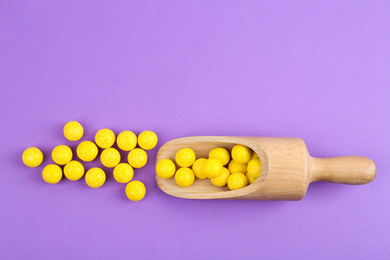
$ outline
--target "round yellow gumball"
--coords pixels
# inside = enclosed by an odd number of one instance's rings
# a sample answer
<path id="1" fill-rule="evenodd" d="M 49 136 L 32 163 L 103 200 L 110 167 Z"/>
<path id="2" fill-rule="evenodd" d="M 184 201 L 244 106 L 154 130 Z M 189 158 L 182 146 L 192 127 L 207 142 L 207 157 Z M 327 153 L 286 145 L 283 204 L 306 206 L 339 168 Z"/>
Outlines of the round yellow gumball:
<path id="1" fill-rule="evenodd" d="M 113 131 L 109 129 L 102 129 L 98 131 L 95 136 L 95 141 L 98 146 L 103 149 L 111 147 L 115 142 L 115 135 Z"/>
<path id="2" fill-rule="evenodd" d="M 176 167 L 172 160 L 168 159 L 161 159 L 156 165 L 156 173 L 160 178 L 167 179 L 173 177 L 176 171 Z"/>
<path id="3" fill-rule="evenodd" d="M 120 149 L 125 151 L 129 151 L 135 148 L 137 144 L 137 137 L 133 132 L 129 131 L 122 131 L 117 137 L 117 144 Z"/>
<path id="4" fill-rule="evenodd" d="M 206 159 L 206 161 L 204 161 L 202 167 L 202 174 L 208 178 L 214 178 L 218 176 L 222 173 L 223 166 L 220 160 L 213 158 L 209 158 L 211 159 Z"/>
<path id="5" fill-rule="evenodd" d="M 102 163 L 105 167 L 112 168 L 116 166 L 120 161 L 121 157 L 119 151 L 114 148 L 108 148 L 104 150 L 103 150 L 100 157 Z"/>
<path id="6" fill-rule="evenodd" d="M 134 201 L 139 201 L 143 199 L 146 193 L 146 189 L 144 184 L 142 182 L 138 181 L 132 181 L 128 183 L 125 190 L 127 196 L 129 200 Z"/>
<path id="7" fill-rule="evenodd" d="M 76 141 L 82 138 L 84 132 L 83 129 L 82 125 L 79 122 L 75 121 L 71 121 L 67 123 L 66 123 L 63 130 L 64 135 L 66 138 L 67 139 L 71 141 Z"/>
<path id="8" fill-rule="evenodd" d="M 218 147 L 219 148 L 213 148 L 209 153 L 209 158 L 215 158 L 220 160 L 221 161 L 223 166 L 228 164 L 230 160 L 230 155 L 227 149 Z"/>
<path id="9" fill-rule="evenodd" d="M 242 172 L 242 173 L 246 173 L 247 171 L 247 164 L 245 163 L 246 164 L 237 163 L 236 161 L 232 160 L 231 160 L 228 165 L 228 168 L 231 173 Z"/>
<path id="10" fill-rule="evenodd" d="M 255 159 L 259 159 L 259 157 L 257 153 L 253 151 L 252 152 L 252 156 L 251 160 Z"/>
<path id="11" fill-rule="evenodd" d="M 98 152 L 98 148 L 97 147 L 93 142 L 89 141 L 82 141 L 78 146 L 76 151 L 78 156 L 81 160 L 89 162 L 90 161 L 94 160 L 97 156 Z"/>
<path id="12" fill-rule="evenodd" d="M 237 162 L 242 164 L 246 163 L 251 159 L 252 155 L 252 150 L 249 148 L 245 146 L 238 144 L 232 148 L 232 158 Z"/>
<path id="13" fill-rule="evenodd" d="M 229 179 L 230 174 L 229 170 L 227 168 L 223 167 L 222 172 L 219 176 L 210 179 L 212 183 L 216 186 L 221 187 L 225 186 L 227 183 L 228 177 Z"/>
<path id="14" fill-rule="evenodd" d="M 146 150 L 150 150 L 154 148 L 157 144 L 158 140 L 157 136 L 154 132 L 150 131 L 142 131 L 138 137 L 138 143 L 141 148 Z"/>
<path id="15" fill-rule="evenodd" d="M 178 169 L 175 175 L 175 180 L 178 185 L 182 187 L 187 187 L 193 184 L 194 180 L 195 180 L 195 176 L 192 170 L 188 168 L 181 168 L 179 169 Z"/>
<path id="16" fill-rule="evenodd" d="M 244 187 L 248 185 L 248 180 L 244 173 L 237 172 L 230 175 L 228 179 L 228 186 L 230 190 L 236 190 Z"/>
<path id="17" fill-rule="evenodd" d="M 49 164 L 43 169 L 42 174 L 44 181 L 50 184 L 55 184 L 59 182 L 62 178 L 62 170 L 58 165 L 54 164 Z"/>
<path id="18" fill-rule="evenodd" d="M 207 160 L 204 158 L 200 158 L 196 160 L 192 166 L 192 169 L 196 177 L 196 178 L 200 179 L 204 179 L 207 177 L 203 174 L 202 169 L 203 163 Z"/>
<path id="19" fill-rule="evenodd" d="M 72 160 L 73 155 L 72 151 L 68 146 L 64 145 L 59 145 L 54 148 L 52 152 L 52 157 L 53 161 L 59 165 L 64 165 Z"/>
<path id="20" fill-rule="evenodd" d="M 251 184 L 258 178 L 252 178 L 252 177 L 248 175 L 248 174 L 247 172 L 246 176 L 250 185 Z"/>
<path id="21" fill-rule="evenodd" d="M 134 171 L 132 167 L 127 163 L 120 163 L 114 168 L 113 175 L 116 181 L 120 183 L 127 183 L 132 180 L 134 173 Z"/>
<path id="22" fill-rule="evenodd" d="M 98 188 L 102 186 L 105 182 L 106 178 L 106 176 L 105 172 L 101 169 L 97 167 L 96 167 L 89 169 L 85 175 L 85 180 L 87 185 L 92 188 Z"/>
<path id="23" fill-rule="evenodd" d="M 194 163 L 196 158 L 195 153 L 191 148 L 182 148 L 176 153 L 175 158 L 177 164 L 182 167 L 189 167 Z"/>
<path id="24" fill-rule="evenodd" d="M 259 159 L 253 159 L 248 162 L 247 171 L 247 175 L 251 177 L 252 179 L 256 179 L 259 175 L 261 171 L 261 163 Z"/>
<path id="25" fill-rule="evenodd" d="M 136 149 L 131 150 L 128 155 L 128 161 L 130 165 L 134 168 L 141 168 L 146 165 L 147 161 L 147 154 L 144 150 L 139 148 L 134 148 Z"/>
<path id="26" fill-rule="evenodd" d="M 36 167 L 40 165 L 42 163 L 43 159 L 43 155 L 41 151 L 38 148 L 34 147 L 30 147 L 25 150 L 22 155 L 22 159 L 24 164 L 29 167 Z"/>
<path id="27" fill-rule="evenodd" d="M 71 161 L 67 163 L 64 168 L 64 174 L 66 178 L 72 181 L 76 181 L 82 178 L 84 174 L 84 168 L 82 164 L 80 162 L 76 161 Z"/>

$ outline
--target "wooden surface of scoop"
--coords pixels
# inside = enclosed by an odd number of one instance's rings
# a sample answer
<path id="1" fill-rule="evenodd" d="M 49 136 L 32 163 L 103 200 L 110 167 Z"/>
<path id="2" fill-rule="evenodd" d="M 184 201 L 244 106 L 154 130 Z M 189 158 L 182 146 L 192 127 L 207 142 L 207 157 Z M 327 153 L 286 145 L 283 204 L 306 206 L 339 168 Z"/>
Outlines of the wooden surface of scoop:
<path id="1" fill-rule="evenodd" d="M 245 145 L 258 154 L 261 162 L 261 172 L 255 182 L 241 189 L 230 191 L 227 186 L 219 187 L 214 186 L 209 179 L 197 179 L 190 187 L 181 187 L 177 185 L 174 178 L 162 179 L 156 175 L 156 181 L 161 190 L 170 195 L 182 198 L 197 199 L 243 199 L 266 200 L 299 200 L 304 197 L 309 184 L 316 181 L 323 181 L 348 184 L 365 184 L 370 182 L 376 177 L 376 167 L 373 161 L 367 158 L 358 156 L 347 156 L 328 158 L 315 158 L 310 156 L 303 140 L 299 138 L 249 137 L 199 136 L 180 138 L 168 142 L 161 147 L 157 155 L 156 163 L 163 159 L 170 159 L 175 162 L 175 154 L 179 149 L 188 147 L 194 150 L 197 158 L 208 158 L 209 151 L 216 147 L 222 147 L 231 151 L 232 147 L 237 144 Z"/>

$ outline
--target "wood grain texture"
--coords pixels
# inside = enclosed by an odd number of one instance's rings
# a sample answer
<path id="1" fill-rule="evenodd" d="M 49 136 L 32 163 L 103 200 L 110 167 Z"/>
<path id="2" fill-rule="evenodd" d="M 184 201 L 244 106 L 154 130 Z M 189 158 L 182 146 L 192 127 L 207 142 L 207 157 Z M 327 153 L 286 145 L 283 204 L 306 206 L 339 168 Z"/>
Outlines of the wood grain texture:
<path id="1" fill-rule="evenodd" d="M 340 156 L 342 157 L 324 158 L 315 158 L 311 157 L 310 167 L 311 175 L 311 182 L 318 181 L 322 181 L 338 183 L 349 184 L 365 184 L 371 182 L 375 177 L 376 173 L 376 169 L 375 165 L 373 161 L 365 157 L 357 156 Z"/>
<path id="2" fill-rule="evenodd" d="M 197 158 L 208 158 L 209 151 L 216 147 L 224 147 L 230 151 L 235 144 L 241 144 L 247 146 L 257 153 L 262 163 L 262 169 L 260 175 L 254 183 L 242 189 L 231 191 L 226 187 L 215 187 L 209 179 L 196 179 L 193 185 L 184 188 L 177 185 L 174 179 L 162 179 L 156 175 L 157 184 L 167 194 L 181 198 L 198 199 L 244 199 L 267 200 L 301 200 L 304 196 L 310 183 L 316 181 L 325 181 L 349 184 L 364 184 L 374 180 L 376 173 L 375 164 L 368 158 L 355 156 L 328 158 L 323 159 L 310 157 L 303 139 L 297 138 L 251 137 L 198 136 L 175 139 L 163 145 L 158 152 L 156 162 L 166 158 L 174 160 L 176 152 L 181 148 L 188 147 L 194 150 Z"/>

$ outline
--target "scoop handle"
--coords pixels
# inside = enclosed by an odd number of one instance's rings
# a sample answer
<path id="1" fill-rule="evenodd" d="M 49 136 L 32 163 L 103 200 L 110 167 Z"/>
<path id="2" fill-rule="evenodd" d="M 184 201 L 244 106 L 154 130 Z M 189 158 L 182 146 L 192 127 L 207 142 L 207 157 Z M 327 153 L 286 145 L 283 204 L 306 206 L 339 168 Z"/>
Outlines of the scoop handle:
<path id="1" fill-rule="evenodd" d="M 357 156 L 340 156 L 342 157 L 317 158 L 311 157 L 309 170 L 311 175 L 310 178 L 311 182 L 320 181 L 348 184 L 365 184 L 371 182 L 375 178 L 376 174 L 376 167 L 374 163 L 371 159 L 365 157 Z"/>

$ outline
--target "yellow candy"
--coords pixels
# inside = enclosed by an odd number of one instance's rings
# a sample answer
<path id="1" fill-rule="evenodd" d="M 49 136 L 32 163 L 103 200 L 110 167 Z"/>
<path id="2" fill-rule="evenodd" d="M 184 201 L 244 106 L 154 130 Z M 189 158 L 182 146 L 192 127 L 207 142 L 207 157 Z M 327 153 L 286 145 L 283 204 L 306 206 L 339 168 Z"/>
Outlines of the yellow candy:
<path id="1" fill-rule="evenodd" d="M 92 142 L 90 141 L 84 141 L 80 143 L 77 148 L 77 154 L 80 159 L 87 162 L 91 161 L 95 159 L 98 153 L 98 149 L 96 145 Z"/>
<path id="2" fill-rule="evenodd" d="M 150 131 L 143 131 L 138 137 L 138 143 L 141 148 L 146 150 L 150 150 L 154 148 L 157 144 L 158 140 L 157 136 L 154 132 Z"/>
<path id="3" fill-rule="evenodd" d="M 105 167 L 112 168 L 116 166 L 120 161 L 121 157 L 119 151 L 114 148 L 108 148 L 104 150 L 103 150 L 100 157 L 102 163 Z"/>
<path id="4" fill-rule="evenodd" d="M 133 132 L 129 131 L 122 131 L 117 137 L 117 144 L 119 148 L 125 151 L 129 151 L 135 148 L 137 144 L 137 137 Z"/>
<path id="5" fill-rule="evenodd" d="M 156 166 L 156 173 L 160 178 L 167 179 L 173 177 L 174 173 L 175 175 L 176 167 L 172 160 L 168 159 L 163 159 L 159 161 Z"/>
<path id="6" fill-rule="evenodd" d="M 241 164 L 246 163 L 251 159 L 252 155 L 252 150 L 249 148 L 245 146 L 238 144 L 234 146 L 232 150 L 232 157 L 236 162 L 241 163 Z"/>
<path id="7" fill-rule="evenodd" d="M 232 160 L 229 163 L 228 168 L 231 173 L 242 172 L 242 173 L 246 173 L 247 171 L 247 165 L 246 163 L 244 164 L 237 163 L 236 161 Z"/>
<path id="8" fill-rule="evenodd" d="M 257 155 L 258 154 L 253 151 L 252 152 L 252 156 L 251 160 L 255 159 L 259 159 L 259 156 Z"/>
<path id="9" fill-rule="evenodd" d="M 238 172 L 239 173 L 234 173 L 229 176 L 228 181 L 228 186 L 230 190 L 236 190 L 244 187 L 248 185 L 248 180 L 246 176 L 242 173 Z"/>
<path id="10" fill-rule="evenodd" d="M 175 176 L 175 180 L 178 185 L 182 187 L 187 187 L 191 185 L 194 182 L 195 176 L 192 170 L 188 168 L 181 168 L 176 172 Z"/>
<path id="11" fill-rule="evenodd" d="M 125 163 L 120 163 L 114 168 L 113 175 L 116 181 L 120 183 L 127 183 L 132 180 L 134 174 L 134 170 L 133 169 L 129 164 Z"/>
<path id="12" fill-rule="evenodd" d="M 134 201 L 139 201 L 143 199 L 145 195 L 146 191 L 145 186 L 142 182 L 138 181 L 132 181 L 128 183 L 125 190 L 127 196 L 129 200 Z"/>
<path id="13" fill-rule="evenodd" d="M 71 161 L 67 163 L 64 168 L 64 174 L 66 178 L 72 181 L 76 181 L 80 179 L 81 179 L 84 174 L 84 168 L 82 164 L 80 162 L 76 161 Z"/>
<path id="14" fill-rule="evenodd" d="M 102 129 L 98 131 L 95 136 L 95 141 L 97 145 L 101 148 L 108 148 L 112 146 L 115 142 L 115 135 L 113 131 L 109 129 Z"/>
<path id="15" fill-rule="evenodd" d="M 219 159 L 222 163 L 222 165 L 225 165 L 229 163 L 230 159 L 230 155 L 228 151 L 224 148 L 213 148 L 209 153 L 209 158 L 214 158 Z"/>
<path id="16" fill-rule="evenodd" d="M 230 174 L 229 170 L 227 168 L 223 167 L 222 172 L 220 175 L 214 178 L 211 178 L 211 182 L 216 186 L 221 187 L 226 185 L 227 183 L 228 177 L 229 179 Z"/>
<path id="17" fill-rule="evenodd" d="M 54 148 L 52 152 L 52 158 L 54 162 L 60 165 L 64 165 L 70 161 L 72 160 L 73 154 L 71 150 L 68 146 L 64 145 L 59 145 Z"/>
<path id="18" fill-rule="evenodd" d="M 202 167 L 202 174 L 208 178 L 214 178 L 218 176 L 222 173 L 223 166 L 220 160 L 213 158 L 209 158 L 211 159 L 206 159 L 206 161 L 204 161 Z"/>
<path id="19" fill-rule="evenodd" d="M 256 179 L 259 175 L 261 170 L 261 163 L 259 159 L 253 159 L 248 162 L 247 171 L 247 175 L 251 177 L 252 179 Z"/>
<path id="20" fill-rule="evenodd" d="M 251 184 L 257 179 L 255 178 L 253 178 L 248 175 L 248 174 L 247 172 L 246 176 L 250 185 Z"/>
<path id="21" fill-rule="evenodd" d="M 139 148 L 134 148 L 136 149 L 131 150 L 128 155 L 128 161 L 131 166 L 135 168 L 140 168 L 146 165 L 147 161 L 147 153 L 143 150 Z"/>
<path id="22" fill-rule="evenodd" d="M 96 188 L 100 187 L 104 184 L 106 179 L 106 175 L 104 171 L 101 169 L 97 167 L 96 167 L 89 169 L 85 175 L 85 180 L 87 185 L 92 188 Z"/>
<path id="23" fill-rule="evenodd" d="M 83 133 L 83 128 L 81 124 L 79 122 L 75 121 L 71 121 L 65 124 L 63 131 L 64 135 L 68 140 L 72 141 L 76 141 L 82 138 L 84 131 Z"/>
<path id="24" fill-rule="evenodd" d="M 204 179 L 207 177 L 203 174 L 202 169 L 203 163 L 207 160 L 204 158 L 200 158 L 196 160 L 192 166 L 192 169 L 196 177 L 200 179 Z"/>
<path id="25" fill-rule="evenodd" d="M 42 163 L 43 159 L 43 155 L 41 151 L 38 148 L 34 147 L 30 147 L 25 150 L 22 155 L 22 159 L 24 164 L 29 167 L 36 167 L 40 165 Z"/>
<path id="26" fill-rule="evenodd" d="M 195 161 L 196 157 L 194 151 L 190 148 L 182 148 L 176 153 L 175 158 L 177 164 L 182 167 L 190 167 Z"/>
<path id="27" fill-rule="evenodd" d="M 55 184 L 59 182 L 62 178 L 62 169 L 57 165 L 53 164 L 49 164 L 43 169 L 42 174 L 44 181 L 50 184 Z"/>

